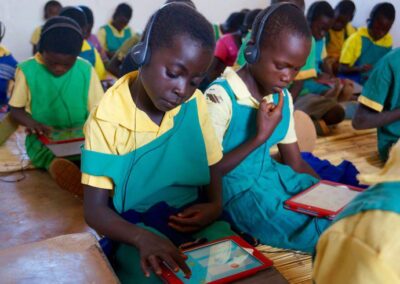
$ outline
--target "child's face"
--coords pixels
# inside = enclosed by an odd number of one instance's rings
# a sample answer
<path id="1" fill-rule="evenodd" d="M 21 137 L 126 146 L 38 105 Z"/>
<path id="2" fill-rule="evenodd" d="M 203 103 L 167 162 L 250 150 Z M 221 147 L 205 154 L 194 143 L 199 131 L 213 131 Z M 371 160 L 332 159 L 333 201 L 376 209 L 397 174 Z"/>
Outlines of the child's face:
<path id="1" fill-rule="evenodd" d="M 278 92 L 282 89 L 287 87 L 292 81 L 306 61 L 310 51 L 312 41 L 303 37 L 294 35 L 289 32 L 281 32 L 277 40 L 272 43 L 267 45 L 261 49 L 260 59 L 255 64 L 249 65 L 250 71 L 253 77 L 263 90 L 267 94 Z"/>
<path id="2" fill-rule="evenodd" d="M 124 29 L 128 24 L 130 19 L 124 16 L 117 16 L 113 21 L 113 25 L 116 29 L 120 31 Z"/>
<path id="3" fill-rule="evenodd" d="M 384 37 L 390 30 L 392 26 L 393 22 L 393 21 L 388 19 L 381 15 L 379 15 L 374 21 L 372 25 L 369 29 L 369 33 L 370 35 L 375 41 L 380 39 Z"/>
<path id="4" fill-rule="evenodd" d="M 51 6 L 50 6 L 46 9 L 45 14 L 44 16 L 46 20 L 50 19 L 51 18 L 59 15 L 61 8 L 61 6 L 55 5 Z"/>
<path id="5" fill-rule="evenodd" d="M 204 77 L 212 59 L 212 51 L 205 48 L 187 36 L 181 35 L 173 38 L 169 47 L 162 47 L 151 53 L 151 58 L 149 63 L 141 68 L 140 73 L 140 79 L 147 94 L 155 107 L 162 112 L 168 111 L 176 107 L 184 102 L 191 97 Z"/>
<path id="6" fill-rule="evenodd" d="M 336 31 L 340 31 L 344 29 L 349 22 L 351 21 L 350 16 L 344 15 L 336 15 L 332 26 L 332 29 Z"/>
<path id="7" fill-rule="evenodd" d="M 319 17 L 311 23 L 311 28 L 312 34 L 316 40 L 320 40 L 325 37 L 325 36 L 331 27 L 333 22 L 333 19 L 330 18 L 325 16 L 321 16 Z"/>
<path id="8" fill-rule="evenodd" d="M 64 75 L 67 72 L 71 69 L 75 62 L 78 56 L 57 53 L 45 51 L 43 51 L 42 56 L 44 64 L 49 71 L 56 77 Z"/>

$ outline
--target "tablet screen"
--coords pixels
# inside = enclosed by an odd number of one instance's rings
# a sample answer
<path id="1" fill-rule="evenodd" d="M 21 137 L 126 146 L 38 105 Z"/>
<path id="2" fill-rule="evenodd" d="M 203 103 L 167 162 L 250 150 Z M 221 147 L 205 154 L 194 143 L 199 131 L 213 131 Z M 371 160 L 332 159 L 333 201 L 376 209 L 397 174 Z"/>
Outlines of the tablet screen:
<path id="1" fill-rule="evenodd" d="M 291 200 L 297 203 L 315 207 L 331 211 L 336 212 L 345 206 L 361 192 L 352 190 L 344 186 L 337 186 L 321 183 L 307 192 L 296 197 Z"/>
<path id="2" fill-rule="evenodd" d="M 192 275 L 190 279 L 186 279 L 181 271 L 177 275 L 182 282 L 186 283 L 206 283 L 214 281 L 246 271 L 263 265 L 264 264 L 252 255 L 253 249 L 244 249 L 231 240 L 227 240 L 185 252 L 188 257 L 186 261 L 192 272 Z"/>

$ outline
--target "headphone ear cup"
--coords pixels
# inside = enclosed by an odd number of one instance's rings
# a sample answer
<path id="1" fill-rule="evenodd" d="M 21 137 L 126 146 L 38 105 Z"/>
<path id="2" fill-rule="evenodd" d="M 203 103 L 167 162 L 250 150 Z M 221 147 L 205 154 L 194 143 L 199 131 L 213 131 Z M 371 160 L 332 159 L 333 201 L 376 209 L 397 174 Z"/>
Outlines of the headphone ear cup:
<path id="1" fill-rule="evenodd" d="M 244 55 L 245 59 L 248 64 L 253 64 L 257 62 L 259 55 L 259 51 L 256 45 L 252 44 L 248 44 L 244 51 Z"/>
<path id="2" fill-rule="evenodd" d="M 147 61 L 149 56 L 148 55 L 148 51 L 144 42 L 141 42 L 137 44 L 132 48 L 130 55 L 132 59 L 136 65 L 140 66 L 144 65 Z"/>

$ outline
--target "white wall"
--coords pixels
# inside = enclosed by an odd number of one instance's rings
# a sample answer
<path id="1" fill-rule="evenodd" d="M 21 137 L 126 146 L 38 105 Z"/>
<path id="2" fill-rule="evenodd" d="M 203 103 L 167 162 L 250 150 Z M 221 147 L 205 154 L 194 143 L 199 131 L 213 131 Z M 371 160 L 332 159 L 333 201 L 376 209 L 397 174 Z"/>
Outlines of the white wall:
<path id="1" fill-rule="evenodd" d="M 48 0 L 0 0 L 0 19 L 6 25 L 7 29 L 3 44 L 12 51 L 17 60 L 23 60 L 31 55 L 31 46 L 29 42 L 32 33 L 35 27 L 43 23 L 42 16 L 43 5 Z M 134 9 L 133 19 L 129 25 L 137 31 L 142 31 L 149 16 L 166 1 L 164 0 L 122 0 L 118 1 L 102 0 L 59 0 L 64 6 L 71 5 L 87 5 L 94 11 L 95 19 L 95 24 L 94 31 L 109 20 L 117 4 L 121 2 L 129 3 Z M 194 0 L 198 10 L 202 13 L 212 22 L 223 22 L 229 14 L 244 8 L 265 8 L 270 1 L 266 0 Z M 379 0 L 354 0 L 357 6 L 357 10 L 354 21 L 355 26 L 360 26 L 364 24 L 373 5 L 382 1 Z M 399 9 L 397 18 L 391 32 L 395 39 L 395 45 L 400 47 L 400 9 Z M 327 0 L 334 6 L 339 0 Z M 390 2 L 398 4 L 399 0 L 384 0 Z M 314 0 L 305 0 L 308 7 Z"/>
<path id="2" fill-rule="evenodd" d="M 43 7 L 47 0 L 0 0 L 0 19 L 6 25 L 7 29 L 5 37 L 2 42 L 6 47 L 12 51 L 17 60 L 23 60 L 31 55 L 31 46 L 29 42 L 33 30 L 39 25 L 43 24 Z M 73 5 L 87 5 L 93 10 L 95 18 L 95 26 L 93 31 L 97 32 L 98 27 L 107 22 L 110 18 L 116 6 L 121 2 L 125 2 L 129 4 L 133 7 L 134 11 L 130 26 L 137 31 L 142 31 L 150 15 L 166 1 L 164 0 L 121 0 L 117 1 L 103 0 L 59 0 L 64 6 Z M 211 22 L 222 22 L 232 12 L 241 10 L 243 8 L 265 8 L 267 0 L 194 0 L 199 11 L 205 15 Z"/>

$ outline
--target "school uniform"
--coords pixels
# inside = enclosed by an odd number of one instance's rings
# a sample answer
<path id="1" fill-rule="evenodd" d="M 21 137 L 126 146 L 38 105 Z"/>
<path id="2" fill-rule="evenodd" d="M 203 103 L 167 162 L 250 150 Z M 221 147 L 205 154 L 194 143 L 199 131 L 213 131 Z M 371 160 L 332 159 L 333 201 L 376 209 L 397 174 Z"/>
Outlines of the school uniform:
<path id="1" fill-rule="evenodd" d="M 43 25 L 36 27 L 33 33 L 32 34 L 30 42 L 33 45 L 37 45 L 39 42 L 41 34 L 42 26 Z"/>
<path id="2" fill-rule="evenodd" d="M 358 99 L 359 103 L 377 112 L 390 111 L 400 108 L 400 78 L 398 78 L 398 74 L 400 74 L 400 49 L 395 49 L 380 60 L 364 87 L 361 95 Z M 400 137 L 400 121 L 398 120 L 377 129 L 378 149 L 381 159 L 385 160 L 387 159 L 389 150 L 392 145 L 395 144 Z"/>
<path id="3" fill-rule="evenodd" d="M 220 28 L 220 25 L 215 23 L 216 24 L 211 25 L 213 26 L 214 35 L 215 37 L 215 41 L 218 41 L 221 36 L 222 36 L 222 32 Z"/>
<path id="4" fill-rule="evenodd" d="M 327 229 L 320 239 L 317 246 L 313 272 L 314 283 L 352 283 L 356 284 L 381 283 L 400 283 L 400 264 L 399 260 L 400 250 L 400 175 L 399 171 L 400 165 L 400 141 L 393 147 L 390 157 L 383 170 L 379 173 L 360 176 L 360 180 L 365 183 L 374 185 L 355 198 L 334 221 L 331 227 Z"/>
<path id="5" fill-rule="evenodd" d="M 90 63 L 94 68 L 94 69 L 100 80 L 102 80 L 106 79 L 107 73 L 105 69 L 104 64 L 100 55 L 96 48 L 85 39 L 83 42 L 81 52 L 79 56 L 84 59 L 85 59 L 90 62 Z"/>
<path id="6" fill-rule="evenodd" d="M 12 55 L 5 47 L 0 45 L 0 107 L 7 104 L 8 102 L 7 91 L 8 93 L 8 85 L 10 80 L 14 80 L 14 76 L 16 68 L 16 67 L 18 63 Z"/>
<path id="7" fill-rule="evenodd" d="M 358 31 L 349 37 L 345 42 L 342 49 L 339 62 L 342 64 L 347 64 L 351 67 L 356 66 L 360 66 L 368 64 L 375 66 L 380 59 L 389 52 L 390 52 L 392 48 L 393 42 L 392 36 L 388 33 L 382 38 L 376 41 L 370 36 L 367 27 L 360 27 Z M 342 75 L 348 77 L 362 84 L 366 82 L 372 71 L 369 71 L 356 76 Z"/>
<path id="8" fill-rule="evenodd" d="M 235 168 L 223 177 L 223 193 L 224 209 L 229 213 L 235 224 L 239 229 L 260 239 L 262 243 L 277 247 L 300 250 L 309 252 L 313 250 L 320 233 L 329 225 L 329 221 L 312 217 L 284 209 L 283 202 L 298 193 L 315 184 L 318 180 L 310 175 L 297 173 L 290 167 L 276 162 L 270 155 L 270 148 L 278 143 L 289 144 L 297 141 L 294 128 L 293 113 L 293 105 L 290 93 L 285 89 L 282 119 L 269 139 L 249 155 Z M 227 68 L 223 76 L 215 81 L 206 92 L 209 112 L 224 152 L 228 153 L 256 134 L 256 118 L 259 102 L 252 97 L 244 82 L 240 78 L 231 68 Z M 278 94 L 273 94 L 273 101 L 277 104 Z"/>
<path id="9" fill-rule="evenodd" d="M 116 211 L 121 215 L 132 210 L 137 216 L 143 216 L 155 206 L 161 203 L 176 209 L 195 202 L 198 198 L 199 187 L 209 183 L 209 166 L 214 165 L 222 158 L 222 151 L 207 113 L 205 100 L 201 92 L 196 91 L 188 101 L 165 113 L 160 126 L 156 125 L 147 114 L 136 107 L 129 89 L 130 84 L 138 78 L 138 71 L 129 73 L 120 79 L 109 89 L 97 108 L 92 111 L 84 130 L 86 139 L 82 157 L 82 183 L 99 188 L 113 190 L 113 203 Z M 123 283 L 137 283 L 160 282 L 154 275 L 148 280 L 141 270 L 137 248 L 121 243 L 117 249 L 115 270 Z M 209 241 L 234 234 L 226 222 L 215 222 L 193 236 L 198 237 L 206 237 Z M 137 225 L 164 237 L 162 232 L 158 231 L 152 227 L 145 225 L 145 221 L 137 220 Z"/>
<path id="10" fill-rule="evenodd" d="M 318 41 L 313 38 L 313 46 L 307 61 L 308 63 L 305 65 L 297 76 L 295 80 L 304 80 L 303 87 L 298 96 L 295 103 L 295 108 L 306 113 L 314 120 L 319 120 L 331 109 L 337 105 L 337 100 L 334 98 L 328 98 L 321 95 L 331 89 L 331 87 L 317 82 L 315 78 L 321 71 L 320 66 L 323 60 L 326 56 L 325 39 L 318 40 Z"/>
<path id="11" fill-rule="evenodd" d="M 124 42 L 132 36 L 132 32 L 131 28 L 127 26 L 123 30 L 119 31 L 113 26 L 110 21 L 110 23 L 101 27 L 98 33 L 98 39 L 103 49 L 109 52 L 115 52 L 121 47 Z"/>
<path id="12" fill-rule="evenodd" d="M 66 73 L 61 76 L 57 77 L 50 73 L 43 63 L 40 53 L 37 53 L 35 56 L 19 64 L 16 73 L 16 80 L 12 96 L 9 103 L 11 107 L 21 108 L 25 108 L 25 111 L 32 115 L 33 119 L 43 124 L 57 129 L 74 128 L 82 127 L 88 115 L 91 108 L 96 105 L 103 93 L 102 87 L 98 78 L 90 64 L 86 61 L 78 58 L 72 68 Z M 25 144 L 28 155 L 35 167 L 48 169 L 49 165 L 55 157 L 49 149 L 42 144 L 34 134 L 30 134 L 26 138 Z"/>
<path id="13" fill-rule="evenodd" d="M 334 58 L 338 60 L 340 56 L 343 45 L 346 39 L 351 35 L 356 32 L 356 29 L 350 24 L 352 23 L 348 23 L 342 30 L 338 31 L 331 29 L 329 31 L 327 35 L 326 46 L 326 48 L 328 56 Z"/>

